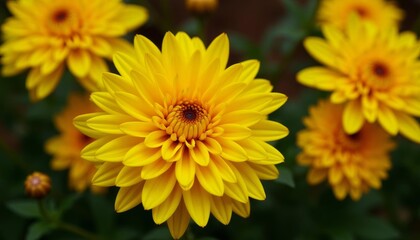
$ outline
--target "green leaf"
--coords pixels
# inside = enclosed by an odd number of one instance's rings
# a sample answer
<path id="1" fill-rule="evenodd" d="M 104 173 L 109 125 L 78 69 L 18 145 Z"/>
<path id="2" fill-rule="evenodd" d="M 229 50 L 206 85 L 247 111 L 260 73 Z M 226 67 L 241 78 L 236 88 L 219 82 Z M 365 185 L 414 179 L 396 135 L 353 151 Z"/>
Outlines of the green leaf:
<path id="1" fill-rule="evenodd" d="M 39 221 L 34 223 L 30 226 L 25 239 L 28 240 L 35 240 L 39 239 L 43 236 L 48 233 L 55 228 L 54 227 L 54 226 L 48 222 L 43 221 Z"/>
<path id="2" fill-rule="evenodd" d="M 161 240 L 168 239 L 168 240 L 172 239 L 172 238 L 167 227 L 157 227 L 149 232 L 144 236 L 143 240 Z"/>
<path id="3" fill-rule="evenodd" d="M 71 208 L 74 204 L 81 196 L 81 194 L 75 194 L 70 196 L 65 199 L 64 200 L 59 206 L 59 210 L 60 214 L 64 213 L 66 211 Z"/>
<path id="4" fill-rule="evenodd" d="M 395 239 L 399 236 L 399 232 L 389 223 L 383 219 L 379 218 L 369 217 L 365 217 L 360 219 L 356 223 L 355 221 L 353 226 L 356 234 L 364 238 L 375 240 Z"/>
<path id="5" fill-rule="evenodd" d="M 275 180 L 275 182 L 283 184 L 289 186 L 293 188 L 295 187 L 295 184 L 292 173 L 290 169 L 282 166 L 280 166 L 278 167 L 279 171 L 279 178 Z"/>
<path id="6" fill-rule="evenodd" d="M 17 201 L 12 201 L 7 203 L 6 206 L 12 211 L 18 215 L 25 218 L 40 218 L 41 216 L 37 201 L 33 200 L 15 200 Z"/>

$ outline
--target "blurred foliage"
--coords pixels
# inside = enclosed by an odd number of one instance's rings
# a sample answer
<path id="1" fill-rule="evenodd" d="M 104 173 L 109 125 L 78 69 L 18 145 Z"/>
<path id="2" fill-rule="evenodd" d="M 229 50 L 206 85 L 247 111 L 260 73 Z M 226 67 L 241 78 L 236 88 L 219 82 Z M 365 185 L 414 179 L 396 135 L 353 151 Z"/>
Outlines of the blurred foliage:
<path id="1" fill-rule="evenodd" d="M 317 0 L 300 1 L 285 0 L 276 2 L 283 12 L 271 26 L 263 26 L 266 30 L 257 42 L 250 37 L 253 33 L 245 33 L 221 27 L 216 31 L 228 33 L 233 57 L 243 60 L 255 58 L 261 61 L 260 76 L 271 80 L 279 91 L 289 96 L 288 102 L 270 117 L 290 128 L 290 136 L 274 144 L 285 156 L 285 162 L 279 165 L 280 177 L 276 181 L 264 182 L 267 198 L 264 202 L 252 201 L 251 216 L 246 219 L 233 215 L 230 225 L 224 226 L 212 217 L 207 227 L 201 228 L 193 224 L 183 238 L 202 240 L 229 239 L 292 239 L 301 240 L 324 239 L 338 240 L 365 239 L 420 239 L 420 146 L 398 137 L 398 148 L 392 153 L 393 166 L 380 191 L 373 190 L 356 203 L 350 200 L 336 201 L 328 185 L 310 186 L 306 183 L 306 169 L 297 165 L 294 159 L 299 151 L 295 143 L 295 135 L 303 126 L 301 120 L 307 113 L 307 107 L 326 95 L 318 91 L 300 87 L 295 83 L 294 74 L 303 67 L 315 63 L 304 53 L 301 42 L 306 36 L 320 34 L 314 23 Z M 114 200 L 118 189 L 110 188 L 105 194 L 95 195 L 89 192 L 75 193 L 67 188 L 67 171 L 52 171 L 49 166 L 50 157 L 44 151 L 44 144 L 47 139 L 57 134 L 51 119 L 64 107 L 68 94 L 81 89 L 70 74 L 66 72 L 56 92 L 41 102 L 30 103 L 25 86 L 26 72 L 14 77 L 1 79 L 0 100 L 0 239 L 75 239 L 94 238 L 88 234 L 94 234 L 100 239 L 116 239 L 120 240 L 139 239 L 148 240 L 171 239 L 166 226 L 156 226 L 153 222 L 150 211 L 145 211 L 139 206 L 127 212 L 116 214 L 114 210 Z M 180 17 L 170 7 L 183 8 L 182 1 L 162 1 L 130 0 L 129 2 L 144 5 L 150 10 L 151 17 L 149 23 L 137 32 L 149 37 L 158 44 L 164 32 L 182 30 L 209 40 L 205 30 L 212 21 L 212 16 L 197 16 L 189 14 Z M 51 195 L 41 202 L 25 198 L 23 184 L 26 175 L 35 170 L 50 174 L 53 185 Z M 420 33 L 419 3 L 410 5 L 405 1 L 400 1 L 410 21 L 403 23 L 415 32 Z M 2 0 L 0 11 L 0 21 L 4 20 L 9 14 Z M 241 16 L 240 5 L 237 12 L 231 14 L 231 18 L 243 18 L 248 21 L 247 16 Z M 48 216 L 40 211 L 39 204 L 43 204 Z M 221 1 L 218 11 L 222 11 L 225 1 Z"/>

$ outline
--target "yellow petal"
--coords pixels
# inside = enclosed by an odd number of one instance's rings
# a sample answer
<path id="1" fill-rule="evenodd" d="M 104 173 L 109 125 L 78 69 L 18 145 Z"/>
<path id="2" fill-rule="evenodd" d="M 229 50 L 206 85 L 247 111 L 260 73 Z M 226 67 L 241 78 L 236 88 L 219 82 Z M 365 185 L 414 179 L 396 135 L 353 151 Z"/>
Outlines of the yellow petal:
<path id="1" fill-rule="evenodd" d="M 260 180 L 257 175 L 251 167 L 246 163 L 237 163 L 235 165 L 237 169 L 241 175 L 246 185 L 249 197 L 251 197 L 258 200 L 265 200 L 266 197 L 264 189 Z"/>
<path id="2" fill-rule="evenodd" d="M 156 207 L 152 209 L 152 214 L 154 221 L 156 224 L 160 224 L 168 220 L 175 212 L 179 207 L 182 196 L 182 191 L 177 187 L 176 186 L 168 197 L 163 203 Z"/>
<path id="3" fill-rule="evenodd" d="M 120 124 L 134 119 L 127 115 L 103 114 L 105 115 L 101 115 L 93 117 L 87 120 L 86 125 L 87 123 L 87 126 L 94 130 L 99 131 L 106 134 L 123 134 L 123 133 L 120 129 Z"/>
<path id="4" fill-rule="evenodd" d="M 118 192 L 115 202 L 115 208 L 116 212 L 123 212 L 131 209 L 140 204 L 142 200 L 142 191 L 144 183 L 145 182 L 141 182 L 141 183 L 128 187 L 122 187 Z"/>
<path id="5" fill-rule="evenodd" d="M 71 72 L 77 77 L 82 77 L 86 76 L 90 68 L 91 62 L 91 58 L 89 52 L 84 50 L 74 50 L 69 53 L 69 55 L 67 59 L 67 64 Z"/>
<path id="6" fill-rule="evenodd" d="M 238 124 L 224 124 L 218 126 L 224 129 L 222 136 L 222 137 L 231 140 L 239 140 L 244 139 L 250 136 L 251 136 L 251 131 L 249 128 L 242 126 Z"/>
<path id="7" fill-rule="evenodd" d="M 205 144 L 200 141 L 196 141 L 196 146 L 193 148 L 189 149 L 190 156 L 191 156 L 194 161 L 198 164 L 203 166 L 207 166 L 209 164 L 210 158 L 209 153 Z"/>
<path id="8" fill-rule="evenodd" d="M 331 185 L 335 185 L 339 183 L 342 179 L 343 177 L 343 173 L 340 167 L 333 167 L 329 169 L 328 174 L 328 178 L 329 182 Z"/>
<path id="9" fill-rule="evenodd" d="M 334 66 L 336 62 L 337 55 L 331 47 L 325 40 L 318 37 L 309 37 L 304 40 L 304 45 L 308 52 L 316 59 L 320 62 L 326 65 L 330 66 Z"/>
<path id="10" fill-rule="evenodd" d="M 250 202 L 248 201 L 245 203 L 240 202 L 236 201 L 232 201 L 232 209 L 235 213 L 244 218 L 247 218 L 250 214 Z"/>
<path id="11" fill-rule="evenodd" d="M 161 153 L 160 149 L 155 149 L 146 147 L 144 143 L 139 143 L 131 148 L 125 155 L 123 160 L 123 164 L 127 166 L 136 167 L 138 167 L 148 165 L 152 163 L 161 158 Z"/>
<path id="12" fill-rule="evenodd" d="M 307 176 L 307 180 L 309 184 L 314 185 L 319 183 L 323 181 L 327 176 L 327 170 L 323 169 L 310 169 Z"/>
<path id="13" fill-rule="evenodd" d="M 183 147 L 183 143 L 173 141 L 173 140 L 169 138 L 169 139 L 166 140 L 162 146 L 161 152 L 162 154 L 162 158 L 165 160 L 172 161 L 175 159 L 173 159 L 174 157 L 177 153 Z"/>
<path id="14" fill-rule="evenodd" d="M 221 122 L 222 123 L 227 123 L 227 124 L 231 123 L 241 125 L 247 127 L 253 125 L 263 119 L 264 116 L 260 113 L 256 111 L 244 110 L 237 110 L 239 111 L 229 112 L 223 115 Z"/>
<path id="15" fill-rule="evenodd" d="M 356 100 L 354 101 L 350 101 L 346 106 L 344 110 L 343 117 L 342 122 L 343 120 L 343 125 L 344 129 L 347 134 L 353 134 L 359 131 L 362 127 L 364 123 L 364 116 L 361 107 L 360 101 Z"/>
<path id="16" fill-rule="evenodd" d="M 144 142 L 147 147 L 153 148 L 157 148 L 162 146 L 167 139 L 168 141 L 169 136 L 166 132 L 161 130 L 158 130 L 151 133 L 145 138 Z"/>
<path id="17" fill-rule="evenodd" d="M 226 163 L 224 159 L 219 156 L 215 155 L 212 155 L 211 157 L 211 161 L 217 169 L 221 176 L 224 181 L 232 183 L 236 183 L 237 181 L 235 173 L 233 171 L 230 166 Z"/>
<path id="18" fill-rule="evenodd" d="M 117 103 L 120 107 L 122 109 L 128 114 L 141 121 L 142 121 L 146 122 L 150 120 L 150 115 L 148 115 L 147 110 L 141 107 L 140 103 L 142 102 L 140 98 L 135 95 L 131 94 L 127 92 L 115 92 L 115 99 Z"/>
<path id="19" fill-rule="evenodd" d="M 137 184 L 144 179 L 141 178 L 141 167 L 132 167 L 124 166 L 120 171 L 115 181 L 115 185 L 119 187 L 128 187 Z"/>
<path id="20" fill-rule="evenodd" d="M 119 114 L 124 113 L 116 103 L 112 95 L 107 92 L 93 92 L 90 96 L 91 99 L 95 104 L 97 106 L 104 111 L 110 114 Z"/>
<path id="21" fill-rule="evenodd" d="M 221 139 L 219 140 L 217 139 L 221 145 L 223 150 L 221 156 L 226 159 L 232 161 L 239 162 L 248 160 L 248 158 L 244 149 L 237 143 L 233 141 L 225 139 Z"/>
<path id="22" fill-rule="evenodd" d="M 142 202 L 145 209 L 148 210 L 156 207 L 165 201 L 173 191 L 176 181 L 175 176 L 173 171 L 167 171 L 158 177 L 145 181 L 145 182 L 142 194 Z"/>
<path id="23" fill-rule="evenodd" d="M 279 174 L 279 172 L 276 166 L 274 165 L 263 165 L 251 163 L 248 163 L 248 164 L 253 170 L 257 175 L 259 179 L 266 180 L 274 180 L 278 178 Z"/>
<path id="24" fill-rule="evenodd" d="M 198 225 L 202 227 L 206 226 L 210 215 L 210 196 L 200 185 L 196 183 L 189 191 L 184 191 L 183 194 L 184 203 L 191 217 Z"/>
<path id="25" fill-rule="evenodd" d="M 257 123 L 251 127 L 252 132 L 255 137 L 260 139 L 264 141 L 272 141 L 280 139 L 285 137 L 288 135 L 289 131 L 285 126 L 277 122 L 268 120 L 261 120 L 261 121 Z"/>
<path id="26" fill-rule="evenodd" d="M 92 179 L 92 183 L 95 185 L 100 186 L 105 186 L 103 187 L 109 186 L 113 186 L 115 185 L 115 181 L 119 173 L 123 167 L 124 166 L 120 163 L 114 163 L 104 162 L 98 169 L 94 175 Z"/>
<path id="27" fill-rule="evenodd" d="M 131 149 L 132 147 L 138 143 L 138 140 L 130 136 L 122 136 L 114 139 L 106 143 L 97 150 L 95 154 L 96 158 L 104 161 L 117 162 L 122 162 L 127 151 Z"/>
<path id="28" fill-rule="evenodd" d="M 398 122 L 396 117 L 393 111 L 387 106 L 385 106 L 381 104 L 379 107 L 378 114 L 378 120 L 381 125 L 386 131 L 392 135 L 396 135 L 398 132 Z"/>
<path id="29" fill-rule="evenodd" d="M 216 58 L 220 60 L 220 69 L 224 69 L 227 63 L 229 54 L 229 41 L 227 35 L 228 34 L 222 33 L 212 41 L 212 42 L 209 46 L 206 52 L 205 59 L 210 63 L 213 59 L 217 59 Z"/>
<path id="30" fill-rule="evenodd" d="M 398 121 L 399 129 L 402 135 L 403 135 L 409 139 L 417 143 L 420 143 L 420 126 L 418 122 L 412 117 L 404 113 L 398 112 L 394 112 L 395 115 Z"/>
<path id="31" fill-rule="evenodd" d="M 302 84 L 307 86 L 316 88 L 322 90 L 328 91 L 332 91 L 336 89 L 338 80 L 339 82 L 344 76 L 337 72 L 324 67 L 309 67 L 302 70 L 297 74 L 297 80 Z"/>
<path id="32" fill-rule="evenodd" d="M 174 214 L 168 219 L 167 224 L 171 234 L 174 239 L 180 239 L 185 232 L 188 227 L 190 219 L 190 216 L 186 208 L 183 203 L 181 203 Z"/>
<path id="33" fill-rule="evenodd" d="M 177 180 L 182 189 L 187 190 L 189 190 L 192 186 L 194 182 L 196 170 L 196 166 L 194 161 L 189 157 L 184 157 L 176 162 L 176 164 L 175 171 Z"/>
<path id="34" fill-rule="evenodd" d="M 247 155 L 250 161 L 254 161 L 258 162 L 260 160 L 267 160 L 268 158 L 268 154 L 264 148 L 259 144 L 252 139 L 254 138 L 247 138 L 249 139 L 245 139 L 238 141 L 238 144 L 240 144 L 246 152 Z"/>
<path id="35" fill-rule="evenodd" d="M 141 173 L 141 177 L 144 179 L 152 179 L 157 177 L 161 175 L 167 171 L 172 165 L 172 163 L 171 162 L 167 162 L 161 159 L 157 159 L 159 160 L 153 162 L 149 164 L 144 166 Z"/>
<path id="36" fill-rule="evenodd" d="M 226 225 L 229 223 L 232 215 L 232 206 L 231 199 L 228 197 L 220 197 L 212 196 L 211 201 L 211 213 L 222 223 Z"/>
<path id="37" fill-rule="evenodd" d="M 224 193 L 224 186 L 222 178 L 220 173 L 215 165 L 211 161 L 208 166 L 205 167 L 201 166 L 197 166 L 196 171 L 196 175 L 199 182 L 202 187 L 209 193 L 216 196 L 222 196 Z"/>
<path id="38" fill-rule="evenodd" d="M 138 137 L 145 137 L 150 133 L 159 129 L 151 122 L 138 122 L 140 121 L 131 122 L 127 121 L 123 123 L 120 126 L 121 131 L 131 136 Z"/>
<path id="39" fill-rule="evenodd" d="M 228 163 L 228 164 L 234 173 L 237 181 L 235 183 L 225 182 L 225 194 L 235 200 L 241 202 L 245 203 L 249 201 L 247 188 L 242 176 L 238 171 L 233 165 Z"/>
<path id="40" fill-rule="evenodd" d="M 105 144 L 113 140 L 115 138 L 112 136 L 105 136 L 107 137 L 102 137 L 98 139 L 97 139 L 84 147 L 80 153 L 82 158 L 91 161 L 100 161 L 100 159 L 97 159 L 96 156 L 96 151 Z"/>

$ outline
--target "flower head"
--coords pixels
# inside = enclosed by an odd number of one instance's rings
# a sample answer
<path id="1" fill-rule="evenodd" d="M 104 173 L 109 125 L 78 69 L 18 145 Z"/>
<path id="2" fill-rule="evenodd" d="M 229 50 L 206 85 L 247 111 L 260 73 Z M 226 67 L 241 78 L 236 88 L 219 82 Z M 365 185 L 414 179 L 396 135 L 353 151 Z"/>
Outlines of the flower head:
<path id="1" fill-rule="evenodd" d="M 297 158 L 299 164 L 311 167 L 306 179 L 311 184 L 317 184 L 327 179 L 333 190 L 336 198 L 342 200 L 348 195 L 354 200 L 360 199 L 361 195 L 366 192 L 371 188 L 377 189 L 381 187 L 381 181 L 387 177 L 387 172 L 391 166 L 389 155 L 389 151 L 393 148 L 394 144 L 390 140 L 390 136 L 381 128 L 375 124 L 365 124 L 361 130 L 354 134 L 348 134 L 343 130 L 341 122 L 341 117 L 343 110 L 342 105 L 333 104 L 327 101 L 320 101 L 318 105 L 310 108 L 310 116 L 304 119 L 305 129 L 299 132 L 297 136 L 297 145 L 303 149 Z"/>
<path id="2" fill-rule="evenodd" d="M 277 179 L 278 171 L 274 164 L 284 162 L 281 153 L 265 141 L 275 141 L 288 135 L 287 127 L 267 119 L 267 115 L 279 108 L 287 100 L 285 95 L 273 92 L 269 81 L 255 78 L 260 64 L 254 60 L 245 61 L 226 68 L 229 52 L 229 42 L 226 34 L 220 35 L 206 48 L 201 40 L 181 32 L 175 35 L 166 33 L 160 50 L 148 39 L 139 35 L 134 40 L 135 51 L 130 55 L 118 53 L 114 56 L 114 63 L 121 76 L 109 73 L 103 75 L 104 90 L 91 93 L 91 99 L 102 111 L 79 116 L 74 120 L 77 128 L 96 140 L 82 150 L 82 158 L 101 164 L 93 179 L 93 183 L 100 186 L 120 186 L 115 204 L 116 212 L 123 212 L 141 203 L 145 209 L 152 210 L 154 220 L 158 225 L 166 221 L 173 237 L 178 238 L 182 236 L 191 218 L 200 226 L 206 226 L 211 212 L 222 224 L 229 224 L 232 211 L 245 218 L 250 212 L 250 198 L 261 200 L 266 198 L 260 179 Z"/>
<path id="3" fill-rule="evenodd" d="M 321 0 L 317 15 L 318 21 L 321 25 L 327 24 L 331 24 L 341 29 L 345 28 L 348 20 L 352 14 L 356 14 L 364 20 L 367 20 L 380 27 L 389 27 L 387 26 L 398 24 L 403 16 L 403 12 L 391 2 L 386 0 Z"/>
<path id="4" fill-rule="evenodd" d="M 91 181 L 96 169 L 94 163 L 82 159 L 80 155 L 81 150 L 88 144 L 93 141 L 93 139 L 83 134 L 74 127 L 73 120 L 78 115 L 90 112 L 97 111 L 98 109 L 89 99 L 89 95 L 73 94 L 69 96 L 68 104 L 64 110 L 55 117 L 54 122 L 61 135 L 52 138 L 47 141 L 45 145 L 46 151 L 53 156 L 51 163 L 51 167 L 55 170 L 69 169 L 69 187 L 77 191 L 83 191 L 90 186 L 94 192 L 99 192 L 104 189 L 99 187 L 91 185 Z"/>
<path id="5" fill-rule="evenodd" d="M 346 133 L 351 134 L 358 132 L 362 127 L 365 121 L 372 123 L 379 122 L 382 127 L 392 135 L 399 133 L 416 142 L 420 142 L 420 126 L 414 117 L 420 116 L 420 45 L 414 33 L 406 32 L 399 34 L 395 28 L 378 28 L 368 22 L 361 21 L 354 14 L 344 32 L 332 26 L 323 26 L 323 32 L 326 39 L 315 37 L 310 37 L 304 41 L 305 47 L 312 56 L 325 65 L 324 67 L 310 67 L 299 72 L 297 78 L 300 83 L 323 90 L 332 91 L 330 100 L 334 103 L 345 103 L 345 109 L 343 115 L 343 123 Z"/>
<path id="6" fill-rule="evenodd" d="M 30 69 L 26 82 L 26 86 L 30 93 L 32 100 L 39 100 L 50 94 L 55 88 L 59 82 L 66 65 L 83 86 L 90 90 L 95 89 L 102 73 L 108 70 L 106 63 L 103 58 L 111 58 L 115 50 L 127 49 L 130 45 L 120 37 L 144 23 L 147 18 L 147 12 L 143 7 L 125 4 L 120 0 L 19 0 L 15 1 L 8 1 L 7 5 L 13 16 L 6 20 L 2 27 L 3 36 L 5 40 L 4 44 L 0 47 L 1 61 L 3 65 L 2 74 L 8 76 L 16 74 L 26 69 Z"/>
<path id="7" fill-rule="evenodd" d="M 187 9 L 188 9 L 193 12 L 202 13 L 214 11 L 217 8 L 218 4 L 218 0 L 185 0 Z"/>
<path id="8" fill-rule="evenodd" d="M 43 198 L 47 196 L 51 189 L 51 182 L 49 176 L 39 172 L 33 172 L 32 174 L 28 175 L 26 179 L 24 184 L 27 195 L 33 198 Z"/>

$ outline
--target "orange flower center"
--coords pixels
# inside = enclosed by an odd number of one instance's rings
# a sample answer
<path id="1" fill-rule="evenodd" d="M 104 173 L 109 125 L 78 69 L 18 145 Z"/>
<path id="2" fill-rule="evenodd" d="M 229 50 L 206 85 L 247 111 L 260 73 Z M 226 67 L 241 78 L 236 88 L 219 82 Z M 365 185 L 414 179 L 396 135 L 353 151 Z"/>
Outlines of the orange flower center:
<path id="1" fill-rule="evenodd" d="M 53 21 L 57 23 L 62 23 L 66 21 L 68 19 L 69 15 L 68 11 L 64 9 L 61 9 L 57 10 L 54 14 L 53 12 L 52 19 Z"/>
<path id="2" fill-rule="evenodd" d="M 372 67 L 372 70 L 374 74 L 378 77 L 383 78 L 387 77 L 389 75 L 389 71 L 388 67 L 384 64 L 379 62 L 375 62 Z"/>
<path id="3" fill-rule="evenodd" d="M 365 18 L 368 14 L 368 12 L 366 8 L 362 6 L 356 6 L 355 5 L 354 10 L 360 17 Z"/>
<path id="4" fill-rule="evenodd" d="M 199 139 L 205 137 L 203 134 L 206 132 L 209 122 L 209 118 L 207 112 L 200 104 L 188 101 L 184 101 L 176 105 L 175 105 L 166 118 L 167 122 L 167 132 L 170 134 L 175 134 L 174 138 L 175 137 L 181 141 L 186 140 Z"/>

